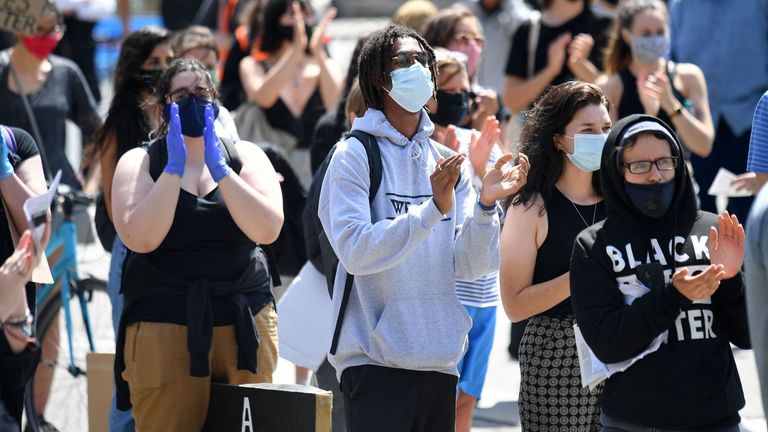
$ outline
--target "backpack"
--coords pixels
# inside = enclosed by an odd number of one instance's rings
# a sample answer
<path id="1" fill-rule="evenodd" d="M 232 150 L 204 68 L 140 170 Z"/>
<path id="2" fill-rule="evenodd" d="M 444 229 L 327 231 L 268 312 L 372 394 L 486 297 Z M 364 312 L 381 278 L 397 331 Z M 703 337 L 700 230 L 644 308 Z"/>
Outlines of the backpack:
<path id="1" fill-rule="evenodd" d="M 320 192 L 324 178 L 332 157 L 337 147 L 335 145 L 330 151 L 315 173 L 307 198 L 307 204 L 303 217 L 308 257 L 310 261 L 319 271 L 325 275 L 329 294 L 333 297 L 334 283 L 339 260 L 331 246 L 318 215 L 319 210 Z M 362 144 L 365 150 L 368 162 L 370 183 L 369 194 L 369 204 L 372 203 L 381 185 L 383 167 L 381 154 L 376 138 L 371 134 L 358 130 L 353 130 L 344 139 L 354 138 Z M 345 312 L 349 299 L 354 279 L 354 275 L 348 273 L 345 281 L 340 310 L 336 321 L 330 350 L 330 354 L 335 354 Z M 436 148 L 442 157 L 449 157 L 456 153 L 446 147 L 437 143 Z M 460 176 L 454 188 L 462 181 Z"/>

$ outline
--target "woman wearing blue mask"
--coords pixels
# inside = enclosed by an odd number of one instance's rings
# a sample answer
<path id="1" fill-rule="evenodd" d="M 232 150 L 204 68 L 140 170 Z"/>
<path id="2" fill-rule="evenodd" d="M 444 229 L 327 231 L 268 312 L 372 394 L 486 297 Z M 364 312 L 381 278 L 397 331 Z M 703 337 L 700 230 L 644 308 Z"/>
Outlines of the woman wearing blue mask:
<path id="1" fill-rule="evenodd" d="M 282 203 L 278 177 L 264 153 L 252 143 L 218 138 L 213 125 L 218 109 L 210 75 L 196 59 L 176 59 L 160 78 L 154 103 L 164 116 L 156 140 L 144 148 L 131 149 L 120 158 L 114 175 L 112 206 L 115 228 L 130 252 L 125 262 L 122 283 L 125 302 L 118 335 L 116 369 L 118 408 L 124 409 L 132 404 L 137 430 L 201 430 L 205 420 L 212 381 L 234 384 L 271 381 L 277 358 L 276 318 L 268 272 L 255 253 L 258 244 L 271 244 L 277 237 L 283 222 Z"/>
<path id="2" fill-rule="evenodd" d="M 521 151 L 528 156 L 533 167 L 526 185 L 509 198 L 506 218 L 500 242 L 501 251 L 500 282 L 502 302 L 507 316 L 514 322 L 529 319 L 519 350 L 521 378 L 519 409 L 523 430 L 600 430 L 597 392 L 581 388 L 579 367 L 573 329 L 573 313 L 570 305 L 569 268 L 572 246 L 579 232 L 605 218 L 598 173 L 602 148 L 612 124 L 607 110 L 609 105 L 598 86 L 572 80 L 552 88 L 536 103 L 528 115 L 521 136 Z"/>
<path id="3" fill-rule="evenodd" d="M 613 121 L 634 114 L 645 114 L 657 117 L 674 128 L 683 143 L 686 160 L 692 154 L 704 158 L 711 154 L 714 136 L 714 129 L 710 113 L 705 77 L 699 67 L 693 64 L 672 62 L 665 59 L 670 47 L 668 12 L 664 3 L 659 0 L 630 0 L 621 3 L 611 34 L 604 60 L 605 74 L 598 82 L 612 106 L 610 113 Z"/>

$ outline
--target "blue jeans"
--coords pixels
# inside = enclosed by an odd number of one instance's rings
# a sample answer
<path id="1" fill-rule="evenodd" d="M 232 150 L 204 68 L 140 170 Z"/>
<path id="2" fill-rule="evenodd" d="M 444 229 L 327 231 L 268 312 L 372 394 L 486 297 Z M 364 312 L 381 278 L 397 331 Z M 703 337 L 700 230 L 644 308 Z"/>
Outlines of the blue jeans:
<path id="1" fill-rule="evenodd" d="M 108 282 L 108 292 L 112 306 L 113 327 L 116 336 L 118 333 L 119 322 L 122 314 L 124 300 L 120 290 L 123 263 L 127 254 L 127 250 L 119 237 L 116 237 L 113 245 Z M 116 398 L 113 393 L 109 419 L 109 432 L 131 432 L 135 431 L 135 424 L 131 411 L 121 411 L 116 408 Z"/>

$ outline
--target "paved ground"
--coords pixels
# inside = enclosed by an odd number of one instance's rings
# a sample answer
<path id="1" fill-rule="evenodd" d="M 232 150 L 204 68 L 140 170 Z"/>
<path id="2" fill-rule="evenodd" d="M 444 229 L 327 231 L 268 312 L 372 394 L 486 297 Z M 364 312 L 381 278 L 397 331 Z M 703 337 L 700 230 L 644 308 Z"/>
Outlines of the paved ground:
<path id="1" fill-rule="evenodd" d="M 520 431 L 516 402 L 519 383 L 519 369 L 517 363 L 509 359 L 506 350 L 508 339 L 508 321 L 500 309 L 497 321 L 497 332 L 484 394 L 476 411 L 473 432 L 505 432 Z M 747 405 L 742 411 L 744 429 L 754 432 L 766 431 L 753 357 L 751 351 L 736 351 L 735 355 L 746 394 Z M 387 20 L 377 19 L 335 20 L 329 32 L 334 36 L 329 51 L 345 69 L 357 37 L 379 28 Z M 53 416 L 64 416 L 68 423 L 64 431 L 87 431 L 87 408 L 82 401 L 85 388 L 82 381 L 75 381 L 73 385 L 62 388 L 53 396 L 70 403 L 52 404 L 49 409 Z M 83 267 L 84 273 L 93 273 L 106 278 L 108 259 L 97 247 L 87 250 L 88 262 Z M 99 343 L 98 350 L 108 352 L 114 350 L 109 319 L 101 320 L 96 331 Z M 274 382 L 291 384 L 294 380 L 294 368 L 289 362 L 280 360 Z M 109 316 L 109 304 L 102 296 L 92 308 L 102 317 Z M 109 91 L 105 86 L 105 100 L 108 100 Z M 77 160 L 76 151 L 71 151 L 72 158 Z M 79 358 L 78 362 L 84 367 L 84 360 Z M 75 330 L 76 334 L 85 334 L 80 330 Z"/>

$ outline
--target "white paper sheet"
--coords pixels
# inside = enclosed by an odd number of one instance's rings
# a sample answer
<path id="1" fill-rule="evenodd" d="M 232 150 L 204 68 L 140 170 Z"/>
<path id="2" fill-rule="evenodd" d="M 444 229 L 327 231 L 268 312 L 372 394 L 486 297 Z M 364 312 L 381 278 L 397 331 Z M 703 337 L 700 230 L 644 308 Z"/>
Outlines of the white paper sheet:
<path id="1" fill-rule="evenodd" d="M 718 171 L 707 193 L 712 196 L 739 197 L 751 196 L 750 192 L 746 190 L 737 190 L 736 187 L 731 185 L 731 183 L 737 175 L 722 167 Z"/>
<path id="2" fill-rule="evenodd" d="M 23 210 L 26 217 L 35 247 L 35 253 L 42 253 L 41 242 L 45 231 L 45 227 L 47 220 L 47 215 L 59 183 L 61 176 L 61 170 L 59 170 L 56 175 L 47 192 L 40 195 L 28 198 L 23 205 Z"/>
<path id="3" fill-rule="evenodd" d="M 278 316 L 279 352 L 281 357 L 293 363 L 316 371 L 327 356 L 331 343 L 334 320 L 332 314 L 332 304 L 328 291 L 325 276 L 316 270 L 312 263 L 306 262 L 277 305 Z"/>

